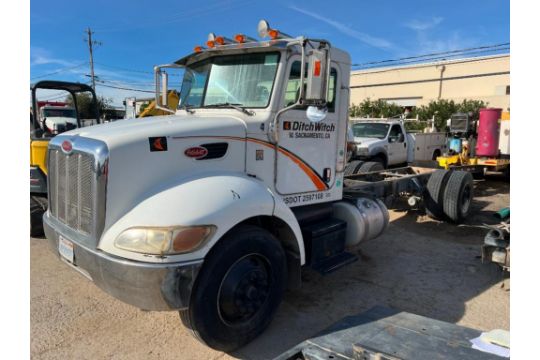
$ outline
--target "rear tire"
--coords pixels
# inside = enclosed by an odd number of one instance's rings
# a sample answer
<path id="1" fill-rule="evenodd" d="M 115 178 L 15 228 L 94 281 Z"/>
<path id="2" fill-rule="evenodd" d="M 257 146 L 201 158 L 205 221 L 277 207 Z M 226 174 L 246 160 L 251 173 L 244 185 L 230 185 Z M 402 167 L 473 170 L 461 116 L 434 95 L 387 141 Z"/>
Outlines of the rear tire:
<path id="1" fill-rule="evenodd" d="M 43 215 L 47 208 L 47 198 L 38 196 L 30 196 L 30 237 L 40 237 L 44 235 L 43 222 Z"/>
<path id="2" fill-rule="evenodd" d="M 357 173 L 364 173 L 378 171 L 384 170 L 384 165 L 380 162 L 371 161 L 363 163 L 359 168 L 358 167 Z"/>
<path id="3" fill-rule="evenodd" d="M 445 218 L 443 204 L 444 192 L 446 184 L 450 175 L 450 171 L 440 169 L 433 172 L 430 176 L 427 183 L 426 188 L 424 199 L 426 211 L 426 214 L 432 218 L 442 220 Z"/>
<path id="4" fill-rule="evenodd" d="M 363 161 L 359 160 L 352 160 L 347 164 L 345 168 L 344 173 L 345 176 L 357 174 L 358 170 L 363 163 Z"/>
<path id="5" fill-rule="evenodd" d="M 462 221 L 470 214 L 473 196 L 473 177 L 469 172 L 459 171 L 453 171 L 450 175 L 444 191 L 444 213 L 453 222 L 458 223 Z"/>
<path id="6" fill-rule="evenodd" d="M 180 319 L 199 341 L 214 349 L 228 352 L 247 344 L 263 332 L 270 323 L 282 299 L 286 284 L 287 277 L 286 258 L 284 250 L 278 240 L 266 230 L 253 226 L 246 225 L 233 230 L 216 244 L 207 257 L 194 286 L 188 310 L 180 311 Z"/>

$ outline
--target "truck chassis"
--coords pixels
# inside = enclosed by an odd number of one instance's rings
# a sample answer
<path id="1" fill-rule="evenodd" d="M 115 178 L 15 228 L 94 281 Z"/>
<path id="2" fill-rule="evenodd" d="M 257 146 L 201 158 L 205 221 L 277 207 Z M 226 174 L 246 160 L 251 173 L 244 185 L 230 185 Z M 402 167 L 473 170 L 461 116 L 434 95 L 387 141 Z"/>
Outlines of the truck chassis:
<path id="1" fill-rule="evenodd" d="M 344 178 L 344 198 L 351 198 L 371 196 L 375 196 L 385 200 L 405 194 L 409 194 L 422 195 L 424 189 L 430 176 L 436 169 L 411 166 L 399 168 L 349 175 Z"/>

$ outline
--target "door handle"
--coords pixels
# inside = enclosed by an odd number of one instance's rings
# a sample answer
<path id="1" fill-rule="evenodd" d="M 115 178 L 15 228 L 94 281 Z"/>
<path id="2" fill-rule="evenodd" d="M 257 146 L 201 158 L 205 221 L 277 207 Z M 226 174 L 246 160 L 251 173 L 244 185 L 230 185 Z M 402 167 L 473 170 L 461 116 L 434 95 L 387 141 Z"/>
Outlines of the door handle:
<path id="1" fill-rule="evenodd" d="M 331 179 L 331 173 L 332 173 L 330 168 L 325 168 L 323 171 L 323 180 L 325 183 L 329 183 Z"/>

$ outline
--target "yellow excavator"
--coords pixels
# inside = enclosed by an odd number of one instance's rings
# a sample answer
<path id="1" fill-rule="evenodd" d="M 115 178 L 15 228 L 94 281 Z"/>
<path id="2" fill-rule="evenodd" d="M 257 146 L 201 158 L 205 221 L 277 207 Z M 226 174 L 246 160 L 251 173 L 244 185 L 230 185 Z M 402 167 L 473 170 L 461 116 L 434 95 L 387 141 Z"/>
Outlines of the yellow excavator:
<path id="1" fill-rule="evenodd" d="M 161 110 L 156 108 L 156 104 L 154 100 L 140 113 L 138 117 L 145 117 L 163 115 L 170 115 L 171 113 Z M 171 110 L 175 110 L 179 103 L 179 96 L 177 92 L 173 90 L 168 92 L 168 106 Z"/>
<path id="2" fill-rule="evenodd" d="M 85 84 L 59 81 L 46 80 L 35 83 L 31 86 L 32 104 L 30 115 L 30 236 L 43 236 L 43 227 L 42 220 L 43 214 L 47 208 L 47 150 L 50 139 L 59 133 L 83 126 L 87 123 L 96 124 L 100 122 L 97 98 L 93 89 Z M 37 93 L 39 89 L 66 91 L 72 96 L 73 106 L 51 106 L 43 102 L 38 102 Z M 77 103 L 77 94 L 89 93 L 93 96 L 91 108 L 92 118 L 84 121 L 80 118 L 80 113 Z"/>

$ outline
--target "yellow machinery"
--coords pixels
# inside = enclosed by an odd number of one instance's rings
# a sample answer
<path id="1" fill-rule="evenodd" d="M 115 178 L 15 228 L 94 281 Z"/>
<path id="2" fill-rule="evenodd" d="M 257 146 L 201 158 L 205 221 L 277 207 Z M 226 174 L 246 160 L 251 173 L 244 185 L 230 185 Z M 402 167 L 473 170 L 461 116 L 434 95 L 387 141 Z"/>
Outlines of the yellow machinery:
<path id="1" fill-rule="evenodd" d="M 461 140 L 461 149 L 460 153 L 446 154 L 437 158 L 437 160 L 439 167 L 446 169 L 456 168 L 467 169 L 467 168 L 473 172 L 482 174 L 486 171 L 503 172 L 508 178 L 510 167 L 510 160 L 509 156 L 489 157 L 470 157 L 471 152 L 470 143 L 471 138 Z M 510 121 L 510 116 L 509 112 L 502 112 L 500 119 L 500 121 Z M 509 152 L 509 142 L 505 148 L 505 152 Z M 507 141 L 508 141 L 508 137 L 501 137 Z M 505 126 L 509 130 L 509 126 Z"/>
<path id="2" fill-rule="evenodd" d="M 30 236 L 39 236 L 43 234 L 42 216 L 47 207 L 47 150 L 50 139 L 63 130 L 52 133 L 45 124 L 45 118 L 41 118 L 36 94 L 38 89 L 57 90 L 65 91 L 70 94 L 73 100 L 73 106 L 77 115 L 77 126 L 80 127 L 83 125 L 78 111 L 76 95 L 82 93 L 90 93 L 93 97 L 93 112 L 96 123 L 99 123 L 99 112 L 97 102 L 97 98 L 93 89 L 89 86 L 85 84 L 57 81 L 45 80 L 37 83 L 31 86 L 32 100 L 32 110 L 30 114 Z"/>
<path id="3" fill-rule="evenodd" d="M 154 99 L 139 115 L 139 117 L 143 117 L 163 115 L 170 115 L 171 113 L 156 108 L 156 104 Z M 175 110 L 179 103 L 179 96 L 176 91 L 168 91 L 168 106 L 171 110 Z"/>

